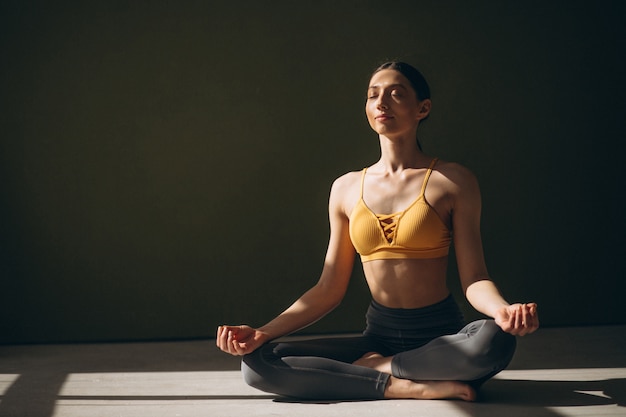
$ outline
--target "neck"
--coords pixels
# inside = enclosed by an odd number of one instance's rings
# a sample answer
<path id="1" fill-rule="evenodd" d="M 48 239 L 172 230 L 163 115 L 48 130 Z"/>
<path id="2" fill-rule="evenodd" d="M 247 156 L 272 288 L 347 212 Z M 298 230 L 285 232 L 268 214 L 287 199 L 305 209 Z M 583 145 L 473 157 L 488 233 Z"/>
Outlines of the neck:
<path id="1" fill-rule="evenodd" d="M 418 168 L 423 164 L 426 157 L 419 149 L 415 137 L 394 138 L 390 138 L 380 135 L 381 158 L 377 164 L 383 169 L 390 172 L 400 171 L 409 168 Z"/>

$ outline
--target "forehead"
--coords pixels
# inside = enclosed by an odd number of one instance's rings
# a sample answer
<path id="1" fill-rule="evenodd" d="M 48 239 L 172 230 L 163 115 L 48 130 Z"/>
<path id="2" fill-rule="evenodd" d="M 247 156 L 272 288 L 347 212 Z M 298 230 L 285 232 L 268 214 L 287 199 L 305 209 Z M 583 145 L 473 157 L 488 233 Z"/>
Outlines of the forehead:
<path id="1" fill-rule="evenodd" d="M 369 84 L 369 88 L 373 88 L 384 87 L 390 85 L 401 85 L 405 87 L 410 89 L 411 87 L 409 80 L 403 75 L 399 72 L 395 70 L 391 69 L 387 69 L 376 72 L 372 77 Z"/>

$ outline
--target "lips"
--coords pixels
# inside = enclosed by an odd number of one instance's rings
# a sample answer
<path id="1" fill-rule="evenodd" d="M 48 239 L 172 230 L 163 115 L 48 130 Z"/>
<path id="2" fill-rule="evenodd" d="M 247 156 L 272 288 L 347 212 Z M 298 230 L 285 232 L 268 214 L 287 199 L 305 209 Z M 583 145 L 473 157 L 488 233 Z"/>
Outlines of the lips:
<path id="1" fill-rule="evenodd" d="M 393 118 L 393 116 L 389 114 L 382 114 L 378 115 L 374 118 L 378 121 L 382 121 L 381 122 L 389 120 Z"/>

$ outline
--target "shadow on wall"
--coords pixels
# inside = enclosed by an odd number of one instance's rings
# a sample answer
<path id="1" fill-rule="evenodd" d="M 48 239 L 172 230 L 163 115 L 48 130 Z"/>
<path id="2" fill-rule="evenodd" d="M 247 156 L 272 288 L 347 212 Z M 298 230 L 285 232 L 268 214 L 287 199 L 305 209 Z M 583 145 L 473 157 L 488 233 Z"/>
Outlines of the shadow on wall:
<path id="1" fill-rule="evenodd" d="M 0 321 L 0 343 L 57 343 L 206 337 L 207 323 L 267 321 L 317 280 L 328 240 L 327 201 L 331 181 L 348 170 L 359 170 L 379 158 L 378 139 L 366 121 L 363 106 L 370 69 L 386 58 L 401 58 L 421 67 L 435 96 L 435 111 L 420 134 L 428 154 L 461 163 L 474 171 L 483 189 L 483 236 L 489 270 L 508 299 L 539 302 L 543 323 L 554 325 L 626 323 L 621 297 L 625 290 L 623 202 L 615 191 L 623 188 L 621 152 L 616 152 L 625 135 L 623 119 L 625 2 L 607 1 L 593 8 L 579 0 L 564 2 L 395 2 L 393 8 L 381 8 L 377 2 L 208 1 L 96 2 L 50 2 L 0 1 L 0 128 L 3 132 L 0 147 L 0 316 L 13 318 Z M 359 331 L 364 323 L 361 313 L 318 322 L 317 332 Z M 594 97 L 581 116 L 581 95 Z M 379 28 L 393 37 L 393 42 L 371 27 L 373 15 Z M 589 220 L 601 204 L 602 221 Z M 613 291 L 589 291 L 589 280 L 597 287 Z"/>

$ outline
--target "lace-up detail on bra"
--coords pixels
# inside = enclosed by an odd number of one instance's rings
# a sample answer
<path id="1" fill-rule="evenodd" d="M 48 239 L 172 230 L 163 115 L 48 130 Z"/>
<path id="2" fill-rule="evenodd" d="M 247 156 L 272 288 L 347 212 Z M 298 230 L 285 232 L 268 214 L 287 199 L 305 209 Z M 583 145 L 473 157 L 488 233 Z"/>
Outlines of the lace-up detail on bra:
<path id="1" fill-rule="evenodd" d="M 398 219 L 401 212 L 396 213 L 387 215 L 375 214 L 378 219 L 379 223 L 383 230 L 384 235 L 388 243 L 393 243 L 398 223 Z"/>
<path id="2" fill-rule="evenodd" d="M 372 212 L 363 200 L 363 188 L 364 180 L 367 169 L 362 170 L 361 191 L 360 198 L 350 215 L 349 233 L 354 247 L 361 256 L 363 262 L 379 259 L 423 259 L 443 257 L 448 254 L 451 237 L 451 233 L 435 211 L 425 200 L 425 189 L 437 159 L 435 158 L 431 163 L 426 173 L 419 196 L 406 210 L 390 214 L 377 214 Z"/>

